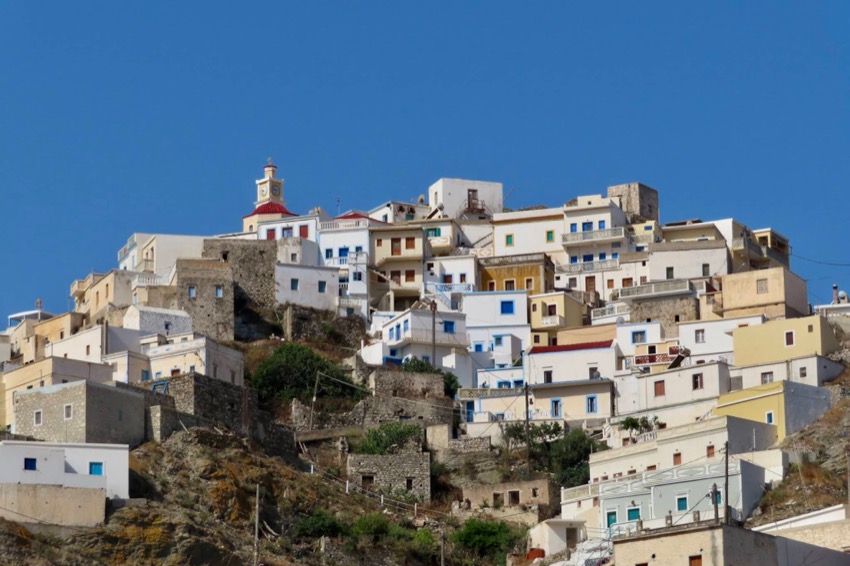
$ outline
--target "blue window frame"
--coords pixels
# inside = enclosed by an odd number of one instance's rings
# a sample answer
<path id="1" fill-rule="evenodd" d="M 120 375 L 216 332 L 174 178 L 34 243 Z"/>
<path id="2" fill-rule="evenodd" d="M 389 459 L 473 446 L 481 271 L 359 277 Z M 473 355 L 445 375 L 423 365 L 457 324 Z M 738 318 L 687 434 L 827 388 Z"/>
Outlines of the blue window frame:
<path id="1" fill-rule="evenodd" d="M 409 330 L 409 320 L 405 319 L 403 322 L 403 331 L 406 332 Z"/>
<path id="2" fill-rule="evenodd" d="M 348 257 L 349 253 L 349 248 L 347 247 L 342 247 L 338 249 L 339 256 L 340 258 L 347 257 Z"/>
<path id="3" fill-rule="evenodd" d="M 397 357 L 397 350 L 395 349 L 390 349 L 389 351 L 390 357 L 394 358 Z"/>
<path id="4" fill-rule="evenodd" d="M 646 331 L 642 330 L 638 331 L 632 331 L 632 343 L 635 344 L 646 343 Z"/>
<path id="5" fill-rule="evenodd" d="M 445 333 L 450 334 L 454 334 L 455 332 L 455 322 L 453 321 L 443 321 L 443 329 Z"/>
<path id="6" fill-rule="evenodd" d="M 571 233 L 575 233 L 578 231 L 577 228 L 577 223 L 571 223 L 570 226 L 570 231 Z"/>
<path id="7" fill-rule="evenodd" d="M 141 381 L 146 381 L 150 380 L 150 371 L 145 369 L 144 369 L 140 371 L 142 372 L 140 377 Z"/>
<path id="8" fill-rule="evenodd" d="M 645 246 L 636 246 L 636 251 L 639 252 L 645 251 Z"/>
<path id="9" fill-rule="evenodd" d="M 493 339 L 494 343 L 494 346 L 502 346 L 503 342 L 503 337 L 500 335 L 496 336 L 495 335 Z"/>
<path id="10" fill-rule="evenodd" d="M 397 323 L 394 328 L 395 330 L 396 337 L 399 339 L 401 338 L 401 325 Z"/>
<path id="11" fill-rule="evenodd" d="M 318 292 L 321 293 L 326 293 L 327 282 L 323 281 L 319 281 L 318 284 Z"/>
<path id="12" fill-rule="evenodd" d="M 612 248 L 619 248 L 621 247 L 621 243 L 619 242 L 614 242 L 610 245 L 612 245 Z"/>
<path id="13" fill-rule="evenodd" d="M 326 259 L 330 259 L 333 258 L 333 251 L 331 248 L 327 248 L 326 250 L 325 248 L 325 257 Z"/>
<path id="14" fill-rule="evenodd" d="M 103 476 L 103 462 L 89 462 L 89 475 Z"/>
<path id="15" fill-rule="evenodd" d="M 683 512 L 688 510 L 688 499 L 686 495 L 676 496 L 676 507 L 677 511 L 681 511 Z"/>
<path id="16" fill-rule="evenodd" d="M 644 231 L 648 231 L 652 230 L 652 225 L 646 224 L 643 228 Z"/>
<path id="17" fill-rule="evenodd" d="M 32 471 L 36 471 L 37 469 L 37 462 L 36 458 L 24 458 L 24 470 Z"/>
<path id="18" fill-rule="evenodd" d="M 517 388 L 525 386 L 524 385 L 524 380 L 520 379 L 518 379 L 513 381 L 513 387 Z"/>
<path id="19" fill-rule="evenodd" d="M 635 521 L 640 519 L 640 508 L 637 507 L 633 508 L 627 508 L 627 521 Z"/>
<path id="20" fill-rule="evenodd" d="M 718 491 L 715 497 L 717 505 L 722 503 L 722 493 L 719 491 Z"/>
<path id="21" fill-rule="evenodd" d="M 600 252 L 598 257 L 600 261 L 606 260 L 607 255 L 606 254 L 605 252 Z"/>
<path id="22" fill-rule="evenodd" d="M 550 399 L 550 418 L 557 418 L 561 417 L 561 399 Z"/>
<path id="23" fill-rule="evenodd" d="M 497 388 L 502 389 L 510 388 L 512 386 L 511 385 L 510 381 L 505 381 L 501 380 L 497 382 Z"/>
<path id="24" fill-rule="evenodd" d="M 583 262 L 592 262 L 593 260 L 593 254 L 583 254 L 582 259 Z"/>
<path id="25" fill-rule="evenodd" d="M 467 401 L 465 404 L 465 414 L 467 422 L 472 422 L 474 415 L 474 401 Z"/>
<path id="26" fill-rule="evenodd" d="M 590 414 L 594 414 L 598 412 L 597 395 L 586 395 L 586 413 Z"/>
<path id="27" fill-rule="evenodd" d="M 571 264 L 575 264 L 578 263 L 578 256 L 570 256 L 570 262 Z"/>
<path id="28" fill-rule="evenodd" d="M 290 290 L 297 291 L 299 287 L 299 279 L 295 278 L 291 278 L 290 286 Z"/>
<path id="29" fill-rule="evenodd" d="M 361 246 L 355 246 L 355 253 L 364 251 L 363 250 L 363 247 Z"/>
<path id="30" fill-rule="evenodd" d="M 593 222 L 591 221 L 589 222 L 583 222 L 582 225 L 582 232 L 591 231 L 593 230 Z"/>
<path id="31" fill-rule="evenodd" d="M 617 259 L 619 255 L 618 252 L 612 252 L 611 257 L 613 259 Z"/>
<path id="32" fill-rule="evenodd" d="M 598 223 L 598 229 L 601 230 L 605 229 L 606 227 L 606 221 L 604 220 L 599 220 Z"/>
<path id="33" fill-rule="evenodd" d="M 394 329 L 393 327 L 390 327 L 388 335 L 389 340 L 394 340 L 395 336 Z"/>
<path id="34" fill-rule="evenodd" d="M 474 343 L 474 351 L 477 352 L 483 352 L 483 343 L 478 342 L 480 343 Z"/>
<path id="35" fill-rule="evenodd" d="M 500 313 L 503 315 L 510 315 L 514 314 L 514 300 L 503 300 L 500 304 Z"/>
<path id="36" fill-rule="evenodd" d="M 423 361 L 429 363 L 429 364 L 431 363 L 431 359 L 430 356 L 426 355 L 423 355 L 422 358 Z"/>

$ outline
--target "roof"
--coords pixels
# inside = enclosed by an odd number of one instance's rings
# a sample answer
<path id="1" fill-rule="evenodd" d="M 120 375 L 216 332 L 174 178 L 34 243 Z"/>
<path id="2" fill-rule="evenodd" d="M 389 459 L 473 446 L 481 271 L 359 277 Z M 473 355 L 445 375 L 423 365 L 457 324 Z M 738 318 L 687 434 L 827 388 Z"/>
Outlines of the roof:
<path id="1" fill-rule="evenodd" d="M 373 220 L 372 218 L 360 212 L 352 211 L 334 217 L 334 220 L 355 219 L 362 219 Z"/>
<path id="2" fill-rule="evenodd" d="M 286 207 L 279 203 L 270 201 L 259 205 L 249 214 L 242 217 L 247 218 L 255 215 L 270 214 L 282 214 L 290 216 L 298 216 L 290 211 Z"/>
<path id="3" fill-rule="evenodd" d="M 529 354 L 534 354 L 560 352 L 592 349 L 609 348 L 612 344 L 614 340 L 607 340 L 605 341 L 599 341 L 565 345 L 543 346 L 534 347 L 529 352 Z"/>

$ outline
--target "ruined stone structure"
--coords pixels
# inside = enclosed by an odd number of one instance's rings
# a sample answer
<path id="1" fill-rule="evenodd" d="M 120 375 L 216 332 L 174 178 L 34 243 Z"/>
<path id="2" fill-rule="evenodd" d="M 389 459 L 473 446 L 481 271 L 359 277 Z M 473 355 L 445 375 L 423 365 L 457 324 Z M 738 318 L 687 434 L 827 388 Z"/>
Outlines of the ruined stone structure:
<path id="1" fill-rule="evenodd" d="M 188 313 L 191 317 L 194 331 L 217 340 L 234 340 L 234 285 L 232 269 L 229 263 L 216 260 L 203 260 L 181 259 L 176 262 L 175 283 L 178 308 Z"/>
<path id="2" fill-rule="evenodd" d="M 467 437 L 453 438 L 451 424 L 428 426 L 426 430 L 426 445 L 428 449 L 434 455 L 434 459 L 438 461 L 445 461 L 451 456 L 459 454 L 482 453 L 487 453 L 491 451 L 491 439 L 489 436 L 477 437 Z"/>
<path id="3" fill-rule="evenodd" d="M 699 320 L 699 299 L 690 295 L 684 297 L 657 298 L 642 300 L 634 300 L 631 305 L 631 322 L 660 321 L 664 336 L 678 336 L 678 323 Z"/>
<path id="4" fill-rule="evenodd" d="M 463 490 L 464 506 L 471 509 L 480 507 L 487 508 L 487 513 L 497 518 L 501 515 L 508 514 L 518 517 L 518 511 L 527 511 L 530 515 L 524 518 L 524 522 L 535 524 L 540 521 L 553 517 L 560 511 L 560 489 L 555 483 L 548 479 L 507 482 L 497 484 L 466 486 Z"/>
<path id="5" fill-rule="evenodd" d="M 421 451 L 421 436 L 399 448 L 396 453 L 383 455 L 350 454 L 348 458 L 348 479 L 365 490 L 384 493 L 390 496 L 396 495 L 411 494 L 423 501 L 430 501 L 430 454 Z"/>
<path id="6" fill-rule="evenodd" d="M 634 182 L 607 187 L 607 197 L 619 197 L 621 201 L 621 208 L 626 214 L 628 223 L 632 223 L 653 220 L 657 222 L 659 218 L 659 203 L 657 190 L 638 182 Z"/>

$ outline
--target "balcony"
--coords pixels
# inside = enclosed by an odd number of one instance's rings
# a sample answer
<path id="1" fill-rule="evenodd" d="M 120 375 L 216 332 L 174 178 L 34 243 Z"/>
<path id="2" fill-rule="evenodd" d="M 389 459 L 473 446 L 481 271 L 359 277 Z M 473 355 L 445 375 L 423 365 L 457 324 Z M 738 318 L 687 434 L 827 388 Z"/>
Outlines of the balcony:
<path id="1" fill-rule="evenodd" d="M 465 333 L 449 333 L 438 331 L 433 335 L 430 330 L 414 329 L 408 329 L 408 330 L 400 332 L 400 336 L 396 338 L 387 340 L 387 344 L 396 345 L 402 343 L 410 343 L 431 344 L 432 342 L 438 345 L 450 347 L 469 348 L 469 342 Z"/>
<path id="2" fill-rule="evenodd" d="M 358 219 L 354 220 L 349 220 L 325 222 L 320 223 L 320 231 L 348 230 L 355 229 L 364 229 L 368 228 L 370 224 L 370 220 L 364 219 Z"/>
<path id="3" fill-rule="evenodd" d="M 633 357 L 630 365 L 635 366 L 640 366 L 660 364 L 668 364 L 672 362 L 675 356 L 672 356 L 667 353 L 658 353 L 654 354 L 637 355 Z"/>
<path id="4" fill-rule="evenodd" d="M 653 298 L 676 295 L 693 293 L 693 288 L 689 280 L 671 280 L 657 283 L 650 283 L 633 287 L 623 288 L 612 293 L 612 299 L 626 300 L 635 299 Z"/>
<path id="5" fill-rule="evenodd" d="M 325 258 L 325 265 L 331 267 L 347 267 L 349 260 L 349 256 L 343 256 L 341 257 L 335 257 Z"/>
<path id="6" fill-rule="evenodd" d="M 481 398 L 511 396 L 524 394 L 524 387 L 511 387 L 509 388 L 462 388 L 457 391 L 457 398 L 460 400 L 469 400 Z"/>
<path id="7" fill-rule="evenodd" d="M 539 326 L 544 328 L 557 327 L 564 327 L 565 323 L 564 317 L 559 315 L 554 315 L 541 318 Z"/>
<path id="8" fill-rule="evenodd" d="M 347 296 L 340 296 L 338 299 L 338 306 L 343 307 L 357 308 L 361 305 L 362 301 L 356 297 L 345 295 Z"/>
<path id="9" fill-rule="evenodd" d="M 556 271 L 560 273 L 572 274 L 611 270 L 615 270 L 619 268 L 619 259 L 610 259 L 606 260 L 577 263 L 563 264 L 556 266 Z"/>
<path id="10" fill-rule="evenodd" d="M 625 239 L 625 227 L 618 227 L 605 229 L 566 233 L 562 235 L 562 245 L 566 247 L 617 241 Z"/>
<path id="11" fill-rule="evenodd" d="M 592 309 L 591 314 L 591 319 L 594 321 L 602 318 L 620 316 L 626 316 L 630 314 L 630 308 L 628 305 L 620 304 L 610 304 L 603 307 Z"/>
<path id="12" fill-rule="evenodd" d="M 498 266 L 531 263 L 542 263 L 546 261 L 547 257 L 545 253 L 539 252 L 541 253 L 524 254 L 494 257 L 483 257 L 479 256 L 479 263 L 483 266 Z"/>

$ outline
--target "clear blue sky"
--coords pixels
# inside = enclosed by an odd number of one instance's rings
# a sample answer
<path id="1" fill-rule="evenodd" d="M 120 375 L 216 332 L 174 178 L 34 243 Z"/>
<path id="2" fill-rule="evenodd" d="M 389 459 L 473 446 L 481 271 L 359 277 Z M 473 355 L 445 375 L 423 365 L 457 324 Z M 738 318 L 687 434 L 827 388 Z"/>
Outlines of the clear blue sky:
<path id="1" fill-rule="evenodd" d="M 27 2 L 0 3 L 0 209 L 3 213 L 0 292 L 0 315 L 30 308 L 38 295 L 50 310 L 65 311 L 71 280 L 116 266 L 116 252 L 133 231 L 208 234 L 237 231 L 254 198 L 254 183 L 267 156 L 273 156 L 285 181 L 288 207 L 300 213 L 317 204 L 333 212 L 339 195 L 343 208 L 370 207 L 388 198 L 412 199 L 440 176 L 503 181 L 513 191 L 506 205 L 559 204 L 577 194 L 602 192 L 608 184 L 639 180 L 660 190 L 662 219 L 735 217 L 753 227 L 771 226 L 790 237 L 795 255 L 850 264 L 846 251 L 850 144 L 849 3 L 537 2 L 271 2 L 263 4 L 211 2 Z M 830 267 L 792 258 L 792 268 L 808 280 L 812 301 L 828 301 L 832 281 L 850 288 L 850 267 Z"/>

